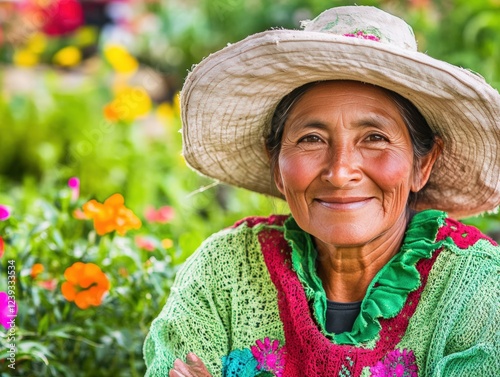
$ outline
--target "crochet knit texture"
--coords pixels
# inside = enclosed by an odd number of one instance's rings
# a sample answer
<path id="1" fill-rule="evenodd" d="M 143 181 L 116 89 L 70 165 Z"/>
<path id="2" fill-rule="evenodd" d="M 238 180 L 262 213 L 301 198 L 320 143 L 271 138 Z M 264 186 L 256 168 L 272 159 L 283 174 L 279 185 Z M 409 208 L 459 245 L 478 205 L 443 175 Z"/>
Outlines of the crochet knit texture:
<path id="1" fill-rule="evenodd" d="M 377 273 L 368 289 L 352 331 L 340 334 L 328 334 L 325 329 L 326 296 L 315 270 L 316 251 L 311 237 L 300 229 L 292 217 L 249 218 L 209 238 L 188 260 L 179 272 L 166 305 L 158 317 L 153 322 L 144 346 L 145 359 L 148 367 L 147 376 L 167 376 L 175 358 L 185 359 L 187 352 L 195 352 L 205 363 L 213 376 L 236 376 L 241 377 L 264 376 L 292 377 L 299 376 L 497 376 L 500 369 L 499 325 L 500 321 L 499 296 L 500 249 L 494 241 L 483 235 L 476 229 L 448 218 L 443 212 L 428 210 L 416 214 L 408 227 L 400 252 Z"/>

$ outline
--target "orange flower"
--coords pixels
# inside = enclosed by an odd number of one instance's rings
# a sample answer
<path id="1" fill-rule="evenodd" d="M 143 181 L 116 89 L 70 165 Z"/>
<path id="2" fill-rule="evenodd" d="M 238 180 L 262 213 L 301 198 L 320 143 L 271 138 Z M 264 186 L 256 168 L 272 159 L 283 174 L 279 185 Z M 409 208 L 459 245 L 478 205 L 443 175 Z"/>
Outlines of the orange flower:
<path id="1" fill-rule="evenodd" d="M 38 275 L 44 271 L 44 266 L 40 263 L 35 263 L 32 267 L 30 275 L 34 280 Z"/>
<path id="2" fill-rule="evenodd" d="M 67 281 L 62 284 L 61 289 L 63 296 L 70 302 L 74 301 L 77 306 L 81 309 L 86 309 L 90 306 L 99 306 L 105 293 L 109 290 L 110 284 L 107 277 L 95 263 L 87 263 L 77 262 L 65 270 L 64 276 Z"/>
<path id="3" fill-rule="evenodd" d="M 132 211 L 124 206 L 124 197 L 120 194 L 114 194 L 102 203 L 92 200 L 83 205 L 83 212 L 88 219 L 93 219 L 94 223 L 94 227 L 98 235 L 103 235 L 116 230 L 118 234 L 123 235 L 130 229 L 139 229 L 141 226 L 141 221 Z"/>

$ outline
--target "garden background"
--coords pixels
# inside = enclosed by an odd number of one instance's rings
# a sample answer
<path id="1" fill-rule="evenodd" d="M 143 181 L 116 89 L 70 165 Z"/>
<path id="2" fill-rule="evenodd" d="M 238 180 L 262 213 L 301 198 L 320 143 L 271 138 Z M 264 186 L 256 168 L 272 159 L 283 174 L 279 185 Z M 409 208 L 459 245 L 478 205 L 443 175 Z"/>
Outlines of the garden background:
<path id="1" fill-rule="evenodd" d="M 355 3 L 346 1 L 308 0 L 152 0 L 146 1 L 0 0 L 0 321 L 0 376 L 142 376 L 146 370 L 142 358 L 142 345 L 150 324 L 164 304 L 177 269 L 205 237 L 245 216 L 288 211 L 282 202 L 222 185 L 217 185 L 187 168 L 182 158 L 178 94 L 188 69 L 208 54 L 252 33 L 278 26 L 299 28 L 299 20 L 311 18 L 328 7 Z M 478 72 L 497 88 L 500 84 L 500 0 L 454 0 L 360 1 L 356 4 L 375 5 L 406 19 L 414 27 L 421 51 Z M 494 214 L 466 220 L 499 241 L 500 237 L 500 216 Z M 8 296 L 15 298 L 17 304 L 13 306 Z"/>

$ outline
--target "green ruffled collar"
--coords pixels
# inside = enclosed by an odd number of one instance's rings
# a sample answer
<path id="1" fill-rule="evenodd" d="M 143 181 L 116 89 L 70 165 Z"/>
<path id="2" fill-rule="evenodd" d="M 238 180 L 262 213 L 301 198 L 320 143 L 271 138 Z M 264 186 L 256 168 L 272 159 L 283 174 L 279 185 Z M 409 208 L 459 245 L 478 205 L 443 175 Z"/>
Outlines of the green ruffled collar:
<path id="1" fill-rule="evenodd" d="M 379 318 L 389 319 L 395 316 L 401 311 L 409 293 L 419 288 L 420 284 L 420 276 L 415 266 L 418 261 L 423 258 L 430 258 L 435 250 L 441 247 L 442 242 L 435 241 L 438 230 L 443 224 L 447 216 L 445 212 L 434 210 L 426 210 L 416 214 L 411 221 L 406 232 L 401 249 L 377 274 L 369 286 L 362 302 L 360 314 L 354 323 L 352 331 L 339 334 L 329 334 L 325 328 L 325 321 L 327 301 L 325 292 L 320 279 L 316 272 L 316 261 L 317 253 L 311 236 L 300 228 L 292 217 L 286 220 L 284 226 L 284 235 L 292 249 L 292 264 L 305 290 L 306 297 L 312 304 L 314 316 L 323 334 L 331 338 L 338 344 L 358 344 L 375 340 L 381 328 Z"/>

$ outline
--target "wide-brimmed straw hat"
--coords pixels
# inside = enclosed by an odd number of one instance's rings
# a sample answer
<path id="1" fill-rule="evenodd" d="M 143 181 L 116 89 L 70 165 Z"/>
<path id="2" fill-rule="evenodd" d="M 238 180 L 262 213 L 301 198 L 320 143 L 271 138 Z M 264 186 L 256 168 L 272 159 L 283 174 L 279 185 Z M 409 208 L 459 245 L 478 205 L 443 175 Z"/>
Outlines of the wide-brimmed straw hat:
<path id="1" fill-rule="evenodd" d="M 418 196 L 417 209 L 432 208 L 444 210 L 454 217 L 461 218 L 496 209 L 500 202 L 500 94 L 476 74 L 418 52 L 412 28 L 399 18 L 373 7 L 359 6 L 347 6 L 327 10 L 311 21 L 306 22 L 302 30 L 271 30 L 252 35 L 207 57 L 189 73 L 181 93 L 183 132 L 183 154 L 188 164 L 202 174 L 231 185 L 274 196 L 280 196 L 274 185 L 264 141 L 276 106 L 285 95 L 305 83 L 326 80 L 355 80 L 380 86 L 398 93 L 412 102 L 420 111 L 431 127 L 444 141 L 444 149 L 434 167 L 427 185 Z"/>

